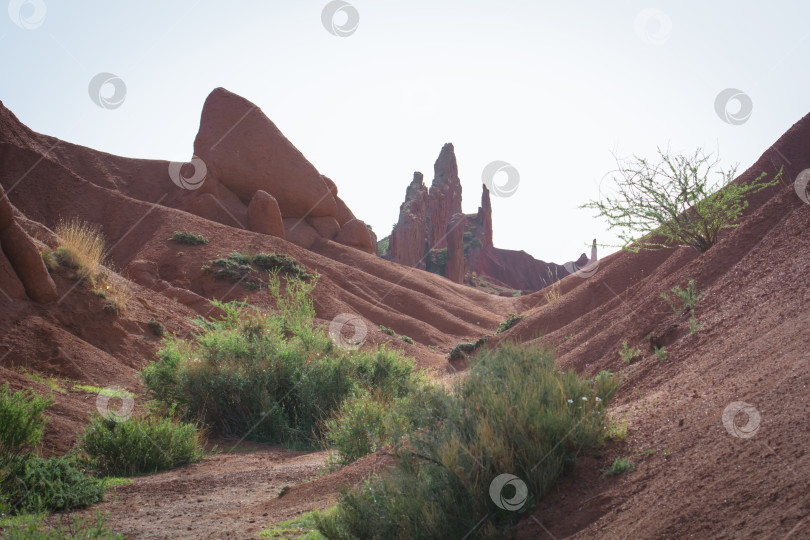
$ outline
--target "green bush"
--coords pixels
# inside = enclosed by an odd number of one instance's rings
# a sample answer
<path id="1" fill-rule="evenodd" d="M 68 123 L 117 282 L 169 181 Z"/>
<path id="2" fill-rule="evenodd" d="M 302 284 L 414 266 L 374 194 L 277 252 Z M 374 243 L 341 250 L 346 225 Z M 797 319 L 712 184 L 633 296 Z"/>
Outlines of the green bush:
<path id="1" fill-rule="evenodd" d="M 414 344 L 414 340 L 410 337 L 406 335 L 402 335 L 404 336 L 401 336 L 402 341 L 403 341 L 409 344 Z"/>
<path id="2" fill-rule="evenodd" d="M 175 242 L 180 244 L 193 246 L 200 245 L 204 245 L 209 243 L 208 239 L 201 235 L 187 232 L 175 231 L 171 239 Z"/>
<path id="3" fill-rule="evenodd" d="M 392 336 L 396 336 L 396 332 L 392 329 L 381 324 L 379 328 L 381 332 L 382 332 Z"/>
<path id="4" fill-rule="evenodd" d="M 127 476 L 160 471 L 201 460 L 204 455 L 204 450 L 199 431 L 194 425 L 175 421 L 169 418 L 131 418 L 122 422 L 98 417 L 93 418 L 80 438 L 79 447 L 88 457 L 93 468 L 102 475 Z"/>
<path id="5" fill-rule="evenodd" d="M 86 506 L 101 500 L 104 494 L 104 485 L 102 481 L 85 475 L 70 459 L 64 457 L 45 459 L 31 455 L 7 459 L 0 461 L 0 472 L 2 495 L 13 513 L 32 513 L 47 511 L 69 510 Z"/>
<path id="6" fill-rule="evenodd" d="M 30 390 L 25 389 L 11 394 L 8 382 L 0 387 L 0 459 L 13 458 L 24 454 L 32 450 L 39 442 L 43 434 L 44 427 L 47 421 L 42 412 L 54 402 L 49 398 L 44 398 Z"/>
<path id="7" fill-rule="evenodd" d="M 502 333 L 508 330 L 514 326 L 518 322 L 526 315 L 518 315 L 509 313 L 505 321 L 500 324 L 496 332 L 496 334 Z"/>
<path id="8" fill-rule="evenodd" d="M 473 531 L 476 537 L 502 537 L 505 527 L 515 522 L 521 514 L 501 509 L 490 497 L 490 483 L 502 473 L 514 474 L 528 486 L 528 507 L 550 491 L 557 479 L 579 454 L 603 443 L 605 431 L 605 408 L 618 386 L 617 378 L 606 372 L 590 382 L 571 371 L 560 373 L 550 350 L 507 343 L 497 351 L 485 350 L 479 353 L 468 375 L 422 429 L 414 430 L 399 448 L 397 464 L 390 471 L 351 490 L 345 490 L 335 512 L 328 516 L 317 516 L 318 530 L 328 538 L 461 538 Z"/>
<path id="9" fill-rule="evenodd" d="M 323 432 L 325 444 L 335 452 L 330 455 L 330 465 L 334 467 L 346 465 L 364 456 L 390 445 L 397 447 L 402 441 L 403 437 L 417 429 L 425 427 L 447 416 L 449 394 L 441 386 L 429 384 L 420 378 L 414 378 L 412 389 L 406 395 L 395 397 L 378 391 L 374 393 L 364 392 L 346 399 L 330 418 L 324 422 Z"/>
<path id="10" fill-rule="evenodd" d="M 243 437 L 262 442 L 315 442 L 320 435 L 323 421 L 349 396 L 365 389 L 382 391 L 397 396 L 407 393 L 413 376 L 413 362 L 385 349 L 349 351 L 336 347 L 324 330 L 313 325 L 315 311 L 309 295 L 316 283 L 289 278 L 282 294 L 278 274 L 270 273 L 269 290 L 276 301 L 277 313 L 267 313 L 243 303 L 213 303 L 225 312 L 219 321 L 198 321 L 202 330 L 188 339 L 168 338 L 159 354 L 159 359 L 142 370 L 141 375 L 152 398 L 165 409 L 175 407 L 182 419 L 201 422 L 222 435 Z"/>

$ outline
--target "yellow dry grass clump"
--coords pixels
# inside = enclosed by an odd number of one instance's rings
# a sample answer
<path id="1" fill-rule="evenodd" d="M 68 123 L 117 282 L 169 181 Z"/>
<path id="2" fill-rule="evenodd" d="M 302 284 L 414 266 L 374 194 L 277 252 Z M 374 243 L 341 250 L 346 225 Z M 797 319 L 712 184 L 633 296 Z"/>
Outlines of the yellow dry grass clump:
<path id="1" fill-rule="evenodd" d="M 125 310 L 132 297 L 128 284 L 123 278 L 107 270 L 107 265 L 104 235 L 98 228 L 76 218 L 68 220 L 60 220 L 55 230 L 60 246 L 53 252 L 46 252 L 43 256 L 50 269 L 54 266 L 54 262 L 75 270 L 77 278 L 85 283 L 94 293 L 107 299 L 106 309 L 115 313 Z"/>

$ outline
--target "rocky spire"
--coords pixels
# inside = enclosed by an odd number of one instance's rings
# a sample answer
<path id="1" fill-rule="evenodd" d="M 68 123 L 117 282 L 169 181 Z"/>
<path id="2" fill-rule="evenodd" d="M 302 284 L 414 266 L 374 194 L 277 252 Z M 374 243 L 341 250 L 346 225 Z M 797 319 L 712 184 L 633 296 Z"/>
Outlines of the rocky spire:
<path id="1" fill-rule="evenodd" d="M 457 162 L 452 143 L 447 143 L 443 147 L 439 156 L 434 165 L 434 178 L 429 191 L 427 218 L 428 245 L 429 249 L 443 249 L 447 247 L 446 236 L 447 227 L 454 215 L 462 213 L 462 193 L 461 184 L 458 174 Z"/>

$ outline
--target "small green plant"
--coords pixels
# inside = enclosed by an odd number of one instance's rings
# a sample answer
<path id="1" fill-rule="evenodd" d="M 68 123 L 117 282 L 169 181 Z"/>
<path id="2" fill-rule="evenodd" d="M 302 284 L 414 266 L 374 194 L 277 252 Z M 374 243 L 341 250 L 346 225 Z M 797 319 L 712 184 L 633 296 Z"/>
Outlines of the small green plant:
<path id="1" fill-rule="evenodd" d="M 671 454 L 670 450 L 666 449 L 664 449 L 663 448 L 662 453 L 665 456 L 669 456 Z"/>
<path id="2" fill-rule="evenodd" d="M 402 335 L 404 336 L 401 336 L 402 341 L 403 341 L 409 344 L 414 344 L 414 340 L 408 336 L 406 335 Z"/>
<path id="3" fill-rule="evenodd" d="M 666 347 L 654 347 L 653 350 L 657 358 L 661 361 L 665 361 L 667 358 L 667 354 Z"/>
<path id="4" fill-rule="evenodd" d="M 379 328 L 381 332 L 382 332 L 395 337 L 396 336 L 396 332 L 392 329 L 381 324 Z"/>
<path id="5" fill-rule="evenodd" d="M 193 246 L 209 244 L 209 240 L 204 237 L 205 236 L 184 231 L 175 231 L 170 239 L 179 244 Z"/>
<path id="6" fill-rule="evenodd" d="M 606 421 L 606 437 L 611 440 L 616 441 L 623 441 L 627 438 L 628 432 L 627 423 L 626 419 L 617 420 L 616 415 L 613 416 L 609 416 Z"/>
<path id="7" fill-rule="evenodd" d="M 147 323 L 147 325 L 154 334 L 159 337 L 163 337 L 165 330 L 163 324 L 153 317 L 151 317 Z"/>
<path id="8" fill-rule="evenodd" d="M 765 182 L 766 172 L 749 183 L 733 183 L 737 167 L 726 170 L 716 170 L 719 160 L 699 149 L 690 155 L 673 155 L 659 148 L 657 161 L 638 157 L 626 162 L 617 161 L 616 196 L 586 203 L 581 207 L 595 209 L 598 215 L 607 219 L 609 227 L 622 230 L 617 236 L 623 241 L 623 249 L 631 251 L 662 249 L 674 245 L 691 247 L 702 253 L 711 248 L 717 241 L 719 233 L 724 229 L 737 227 L 736 221 L 748 206 L 748 197 L 778 183 L 782 175 L 781 169 L 771 182 Z M 713 176 L 719 177 L 717 183 L 712 180 Z"/>
<path id="9" fill-rule="evenodd" d="M 496 335 L 502 333 L 508 330 L 514 326 L 518 322 L 526 316 L 509 313 L 506 320 L 501 323 L 496 331 Z"/>
<path id="10" fill-rule="evenodd" d="M 195 426 L 168 418 L 156 418 L 152 417 L 132 418 L 121 422 L 96 416 L 92 420 L 81 436 L 79 446 L 80 450 L 88 456 L 94 470 L 104 475 L 118 475 L 129 476 L 160 471 L 201 460 L 204 455 L 204 450 L 201 435 Z"/>
<path id="11" fill-rule="evenodd" d="M 687 312 L 694 317 L 694 311 L 701 298 L 705 295 L 705 292 L 698 292 L 696 286 L 695 279 L 690 279 L 685 290 L 678 286 L 671 288 L 672 298 L 666 293 L 661 293 L 661 297 L 667 301 L 676 316 L 680 317 L 683 313 Z"/>
<path id="12" fill-rule="evenodd" d="M 618 475 L 633 469 L 635 466 L 628 457 L 617 457 L 612 464 L 606 471 L 607 475 Z"/>
<path id="13" fill-rule="evenodd" d="M 622 360 L 625 364 L 631 364 L 634 360 L 643 356 L 643 354 L 641 350 L 637 348 L 630 348 L 626 340 L 622 342 L 621 348 L 619 351 L 619 355 Z"/>
<path id="14" fill-rule="evenodd" d="M 703 322 L 697 320 L 694 314 L 690 317 L 689 324 L 689 328 L 690 334 L 694 334 L 698 332 L 703 327 Z"/>

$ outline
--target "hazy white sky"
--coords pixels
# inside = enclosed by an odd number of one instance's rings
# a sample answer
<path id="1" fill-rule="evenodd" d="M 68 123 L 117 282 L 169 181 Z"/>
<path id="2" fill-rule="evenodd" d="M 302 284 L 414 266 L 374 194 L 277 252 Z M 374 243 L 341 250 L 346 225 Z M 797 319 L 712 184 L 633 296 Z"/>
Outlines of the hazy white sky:
<path id="1" fill-rule="evenodd" d="M 1 0 L 9 5 L 8 16 L 0 12 L 0 100 L 33 129 L 68 141 L 129 157 L 189 160 L 205 96 L 220 85 L 256 103 L 320 171 L 335 180 L 346 203 L 382 237 L 390 232 L 414 169 L 431 179 L 433 164 L 444 142 L 454 142 L 465 196 L 464 211 L 473 213 L 479 204 L 482 169 L 495 159 L 511 163 L 521 175 L 515 196 L 493 199 L 495 244 L 500 247 L 525 250 L 538 258 L 560 262 L 577 257 L 593 237 L 610 243 L 605 223 L 577 206 L 598 195 L 600 182 L 614 165 L 611 153 L 652 155 L 657 144 L 688 151 L 700 145 L 720 152 L 725 164 L 739 163 L 741 172 L 810 108 L 810 2 L 675 1 L 351 0 L 360 20 L 355 32 L 343 37 L 329 33 L 321 20 L 327 0 L 119 2 L 69 0 Z M 127 84 L 122 106 L 108 110 L 95 105 L 87 93 L 91 79 L 100 72 L 111 72 Z M 746 121 L 727 123 L 715 111 L 716 96 L 729 87 L 748 95 L 753 108 Z M 740 101 L 731 100 L 726 111 L 739 116 Z M 346 9 L 334 18 L 339 27 L 348 21 Z"/>

